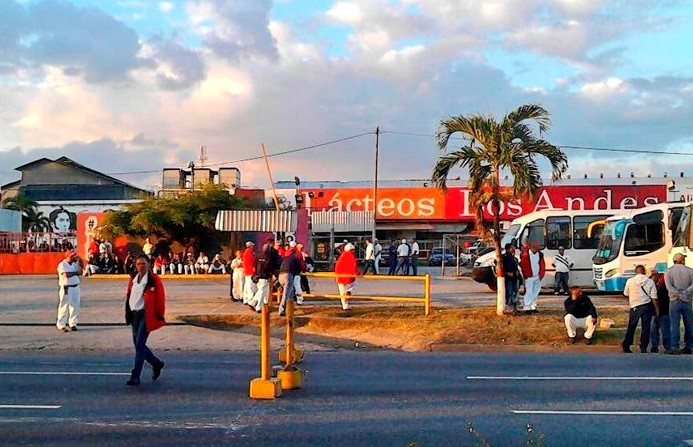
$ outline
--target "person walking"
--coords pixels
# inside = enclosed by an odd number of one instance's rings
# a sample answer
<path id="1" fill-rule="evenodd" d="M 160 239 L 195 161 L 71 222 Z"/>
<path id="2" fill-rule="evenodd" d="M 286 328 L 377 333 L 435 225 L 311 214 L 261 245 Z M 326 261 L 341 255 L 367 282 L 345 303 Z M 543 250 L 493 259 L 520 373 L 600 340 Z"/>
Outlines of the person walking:
<path id="1" fill-rule="evenodd" d="M 279 312 L 280 316 L 285 316 L 285 311 L 288 300 L 297 300 L 297 295 L 301 296 L 300 281 L 300 274 L 304 268 L 299 255 L 296 250 L 296 244 L 292 241 L 288 250 L 282 260 L 279 271 L 279 282 L 282 288 L 282 297 L 279 306 Z"/>
<path id="2" fill-rule="evenodd" d="M 502 258 L 502 262 L 505 281 L 505 305 L 512 308 L 513 312 L 517 312 L 517 297 L 519 273 L 519 265 L 516 257 L 515 256 L 515 247 L 511 242 L 505 245 L 505 252 Z"/>
<path id="3" fill-rule="evenodd" d="M 671 332 L 671 350 L 667 353 L 674 354 L 691 354 L 693 347 L 693 326 L 692 305 L 691 303 L 693 295 L 693 270 L 685 265 L 685 255 L 678 253 L 673 258 L 674 265 L 667 270 L 665 277 L 665 283 L 670 297 L 669 309 Z M 680 347 L 680 323 L 683 319 L 684 333 L 684 348 L 679 351 Z"/>
<path id="4" fill-rule="evenodd" d="M 262 250 L 255 260 L 254 271 L 254 275 L 257 281 L 254 294 L 246 304 L 259 314 L 262 310 L 262 306 L 269 304 L 270 291 L 272 278 L 275 273 L 275 264 L 278 258 L 276 249 L 274 249 L 274 239 L 270 239 L 263 245 Z M 246 277 L 245 281 L 253 281 Z"/>
<path id="5" fill-rule="evenodd" d="M 416 239 L 412 239 L 411 250 L 411 262 L 410 260 L 412 271 L 413 276 L 418 276 L 418 259 L 420 252 L 419 245 Z"/>
<path id="6" fill-rule="evenodd" d="M 374 239 L 374 262 L 375 274 L 378 275 L 380 274 L 380 265 L 382 257 L 382 246 L 379 242 L 378 239 Z"/>
<path id="7" fill-rule="evenodd" d="M 523 249 L 521 253 L 520 266 L 524 278 L 525 292 L 523 309 L 526 314 L 537 313 L 537 301 L 541 286 L 541 282 L 545 275 L 545 261 L 543 253 L 539 250 L 540 246 L 537 242 L 531 242 L 528 249 Z"/>
<path id="8" fill-rule="evenodd" d="M 243 304 L 248 304 L 253 298 L 257 291 L 256 285 L 252 280 L 252 278 L 255 273 L 256 258 L 254 250 L 255 245 L 252 241 L 247 241 L 245 250 L 242 257 L 242 261 L 244 272 Z"/>
<path id="9" fill-rule="evenodd" d="M 563 246 L 558 246 L 558 252 L 555 256 L 552 265 L 555 269 L 554 290 L 554 295 L 559 295 L 563 293 L 567 295 L 570 294 L 569 285 L 569 279 L 570 271 L 574 264 L 571 258 L 565 254 L 565 250 Z"/>
<path id="10" fill-rule="evenodd" d="M 576 343 L 577 329 L 581 328 L 585 329 L 584 336 L 585 340 L 585 344 L 590 345 L 592 342 L 592 338 L 595 331 L 598 317 L 597 311 L 590 298 L 584 294 L 579 286 L 573 286 L 570 290 L 570 295 L 564 302 L 565 315 L 564 320 L 570 344 Z"/>
<path id="11" fill-rule="evenodd" d="M 152 366 L 153 373 L 152 377 L 154 381 L 158 380 L 165 365 L 163 361 L 156 357 L 146 344 L 150 333 L 166 325 L 165 314 L 165 291 L 161 278 L 150 270 L 149 258 L 145 255 L 139 255 L 135 261 L 136 274 L 128 283 L 125 305 L 125 318 L 126 324 L 132 326 L 132 334 L 135 351 L 135 359 L 130 379 L 125 384 L 129 386 L 135 386 L 140 385 L 140 378 L 145 361 Z"/>
<path id="12" fill-rule="evenodd" d="M 57 321 L 56 325 L 58 332 L 65 333 L 71 331 L 78 331 L 77 327 L 79 315 L 81 298 L 80 293 L 80 278 L 83 268 L 80 263 L 79 259 L 73 250 L 66 252 L 64 258 L 57 266 L 57 270 L 59 282 L 59 301 L 57 313 Z"/>
<path id="13" fill-rule="evenodd" d="M 671 330 L 669 312 L 669 294 L 665 282 L 665 275 L 654 269 L 651 272 L 650 278 L 655 284 L 657 291 L 658 313 L 652 317 L 651 332 L 651 336 L 650 353 L 659 353 L 660 336 L 660 332 L 665 353 L 671 350 Z"/>
<path id="14" fill-rule="evenodd" d="M 343 310 L 350 310 L 350 307 L 348 303 L 348 297 L 352 296 L 354 291 L 354 287 L 358 270 L 356 257 L 354 253 L 354 247 L 350 242 L 344 246 L 343 251 L 336 263 L 335 268 L 335 272 L 338 276 L 336 280 Z"/>
<path id="15" fill-rule="evenodd" d="M 303 298 L 303 294 L 310 294 L 310 284 L 306 273 L 312 273 L 314 270 L 315 263 L 311 256 L 306 252 L 304 250 L 304 246 L 301 242 L 296 245 L 296 251 L 302 264 L 302 272 L 298 279 L 298 287 L 296 289 L 301 291 L 297 295 L 297 304 L 302 305 L 304 300 Z"/>
<path id="16" fill-rule="evenodd" d="M 635 276 L 627 280 L 625 286 L 623 294 L 629 299 L 629 304 L 630 308 L 628 326 L 622 345 L 622 349 L 624 353 L 632 353 L 631 346 L 634 340 L 634 336 L 639 322 L 641 323 L 640 350 L 641 353 L 646 353 L 648 345 L 650 341 L 650 334 L 652 315 L 658 313 L 657 290 L 655 283 L 645 275 L 646 271 L 644 266 L 638 265 L 635 269 Z"/>
<path id="17" fill-rule="evenodd" d="M 370 239 L 366 239 L 365 242 L 366 250 L 365 248 L 364 267 L 364 274 L 371 272 L 376 273 L 375 262 L 375 247 L 373 243 L 372 243 Z"/>
<path id="18" fill-rule="evenodd" d="M 410 248 L 407 243 L 406 239 L 402 239 L 402 240 L 398 247 L 396 252 L 397 256 L 397 265 L 396 269 L 395 274 L 404 275 L 409 275 L 409 264 Z"/>
<path id="19" fill-rule="evenodd" d="M 395 275 L 398 262 L 397 255 L 397 242 L 394 240 L 392 240 L 388 249 L 388 263 L 389 267 L 388 271 L 388 275 L 391 276 Z"/>
<path id="20" fill-rule="evenodd" d="M 231 296 L 232 300 L 237 302 L 243 300 L 244 280 L 243 256 L 243 252 L 240 250 L 236 250 L 235 256 L 230 265 L 232 271 L 231 280 L 232 281 L 231 288 Z"/>

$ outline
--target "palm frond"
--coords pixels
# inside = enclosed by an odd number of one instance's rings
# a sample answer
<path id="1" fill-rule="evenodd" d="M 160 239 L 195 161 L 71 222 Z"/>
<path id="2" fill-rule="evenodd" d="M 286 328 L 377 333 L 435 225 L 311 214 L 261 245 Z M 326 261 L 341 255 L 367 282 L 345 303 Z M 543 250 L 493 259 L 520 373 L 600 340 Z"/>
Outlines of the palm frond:
<path id="1" fill-rule="evenodd" d="M 537 140 L 525 145 L 527 153 L 532 157 L 541 156 L 548 160 L 551 165 L 553 179 L 560 179 L 567 170 L 568 168 L 568 160 L 564 151 L 560 148 L 544 140 Z"/>
<path id="2" fill-rule="evenodd" d="M 545 108 L 537 104 L 527 104 L 519 107 L 505 116 L 502 122 L 504 127 L 511 129 L 524 121 L 529 120 L 535 121 L 537 124 L 541 133 L 547 132 L 551 125 L 550 115 Z"/>

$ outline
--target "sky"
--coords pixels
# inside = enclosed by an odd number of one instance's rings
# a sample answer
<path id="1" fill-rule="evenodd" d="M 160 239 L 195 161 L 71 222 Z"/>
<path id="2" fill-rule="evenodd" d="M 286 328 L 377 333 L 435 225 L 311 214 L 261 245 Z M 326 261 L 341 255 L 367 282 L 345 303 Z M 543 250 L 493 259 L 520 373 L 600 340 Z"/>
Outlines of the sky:
<path id="1" fill-rule="evenodd" d="M 0 0 L 0 185 L 20 178 L 14 168 L 42 157 L 56 158 L 64 155 L 90 167 L 142 187 L 153 188 L 160 184 L 162 167 L 182 167 L 192 160 L 199 164 L 199 147 L 206 146 L 210 164 L 238 166 L 244 187 L 269 185 L 262 160 L 241 161 L 260 156 L 262 143 L 271 155 L 346 138 L 346 140 L 269 159 L 275 180 L 362 180 L 372 178 L 376 127 L 380 127 L 380 179 L 428 179 L 439 152 L 432 136 L 443 118 L 477 112 L 499 116 L 525 103 L 539 103 L 551 113 L 553 125 L 545 137 L 556 145 L 626 150 L 614 153 L 590 149 L 566 149 L 572 176 L 633 172 L 640 176 L 693 170 L 693 2 L 686 0 L 212 0 L 166 1 L 120 0 Z M 687 155 L 637 154 L 631 150 L 691 153 Z"/>

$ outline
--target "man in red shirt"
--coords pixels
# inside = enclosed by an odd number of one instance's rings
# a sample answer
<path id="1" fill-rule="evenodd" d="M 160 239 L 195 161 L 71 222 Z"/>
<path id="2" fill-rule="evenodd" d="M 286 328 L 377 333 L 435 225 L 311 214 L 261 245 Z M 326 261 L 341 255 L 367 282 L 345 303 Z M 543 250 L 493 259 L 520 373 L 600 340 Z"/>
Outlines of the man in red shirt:
<path id="1" fill-rule="evenodd" d="M 338 276 L 336 280 L 341 298 L 341 302 L 343 310 L 349 310 L 348 297 L 353 295 L 355 280 L 358 273 L 358 267 L 353 244 L 348 243 L 343 246 L 343 250 L 338 259 L 335 265 L 335 272 Z"/>
<path id="2" fill-rule="evenodd" d="M 255 244 L 249 240 L 246 244 L 246 248 L 242 257 L 244 276 L 243 304 L 248 304 L 253 298 L 256 292 L 256 286 L 252 279 L 255 272 L 256 255 L 254 250 Z"/>

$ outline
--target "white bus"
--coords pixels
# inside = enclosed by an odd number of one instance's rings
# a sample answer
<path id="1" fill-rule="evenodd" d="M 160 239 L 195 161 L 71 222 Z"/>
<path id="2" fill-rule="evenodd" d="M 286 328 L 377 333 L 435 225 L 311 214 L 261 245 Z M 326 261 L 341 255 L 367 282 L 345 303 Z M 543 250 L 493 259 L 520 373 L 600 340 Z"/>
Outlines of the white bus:
<path id="1" fill-rule="evenodd" d="M 542 287 L 554 287 L 555 269 L 552 264 L 560 246 L 565 247 L 565 252 L 573 261 L 574 265 L 570 274 L 570 285 L 577 285 L 590 288 L 594 287 L 592 268 L 592 258 L 597 248 L 601 231 L 605 220 L 615 213 L 610 210 L 565 210 L 555 209 L 534 212 L 520 217 L 512 221 L 501 242 L 502 248 L 507 243 L 512 243 L 519 248 L 530 240 L 542 241 L 542 249 L 544 253 L 547 273 L 542 282 Z M 494 270 L 495 260 L 495 251 L 477 258 L 472 271 L 472 276 L 475 281 L 486 284 L 493 290 L 497 289 Z"/>
<path id="2" fill-rule="evenodd" d="M 675 254 L 680 253 L 686 255 L 686 266 L 693 267 L 693 229 L 692 225 L 693 221 L 693 204 L 686 204 L 682 211 L 679 222 L 673 235 L 672 246 L 668 253 L 667 262 L 667 266 L 673 265 L 673 258 Z"/>
<path id="3" fill-rule="evenodd" d="M 598 247 L 593 259 L 593 270 L 595 286 L 602 291 L 623 292 L 626 280 L 634 276 L 636 265 L 643 265 L 648 271 L 654 268 L 663 271 L 666 267 L 668 253 L 672 247 L 673 235 L 686 203 L 663 203 L 623 212 L 608 219 L 602 232 Z"/>

